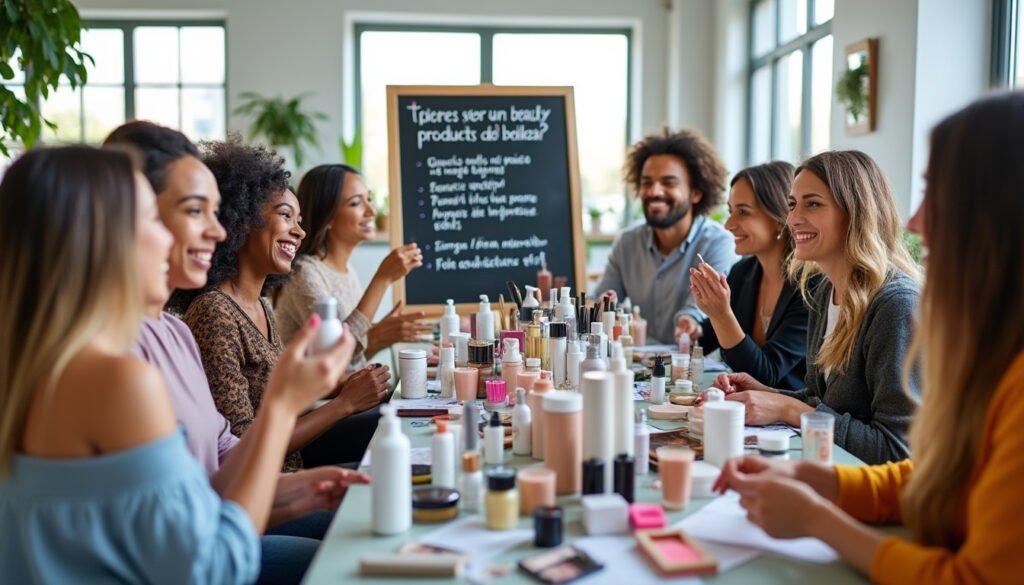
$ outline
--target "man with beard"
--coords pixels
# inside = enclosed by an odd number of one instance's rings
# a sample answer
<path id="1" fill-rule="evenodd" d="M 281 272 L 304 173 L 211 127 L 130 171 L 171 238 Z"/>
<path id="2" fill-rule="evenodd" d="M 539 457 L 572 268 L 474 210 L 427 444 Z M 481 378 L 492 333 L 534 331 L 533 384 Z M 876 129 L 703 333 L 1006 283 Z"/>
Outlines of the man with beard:
<path id="1" fill-rule="evenodd" d="M 713 146 L 700 134 L 689 129 L 672 133 L 666 128 L 659 133 L 650 135 L 631 147 L 624 168 L 625 180 L 635 191 L 644 211 L 646 223 L 624 231 L 614 243 L 603 275 L 595 290 L 599 293 L 614 294 L 619 300 L 628 296 L 634 305 L 639 305 L 648 322 L 648 337 L 661 343 L 673 343 L 676 324 L 680 316 L 687 315 L 699 323 L 704 317 L 690 292 L 690 269 L 698 267 L 700 260 L 698 254 L 719 273 L 727 273 L 736 260 L 733 237 L 722 226 L 708 217 L 709 213 L 723 203 L 726 171 Z"/>

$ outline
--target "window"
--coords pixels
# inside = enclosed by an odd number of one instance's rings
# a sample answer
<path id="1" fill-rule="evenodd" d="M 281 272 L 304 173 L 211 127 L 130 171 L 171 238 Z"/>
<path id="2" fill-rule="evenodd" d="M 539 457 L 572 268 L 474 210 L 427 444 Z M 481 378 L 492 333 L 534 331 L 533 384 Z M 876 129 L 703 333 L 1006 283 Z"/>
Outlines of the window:
<path id="1" fill-rule="evenodd" d="M 579 159 L 583 205 L 604 211 L 610 209 L 615 213 L 603 215 L 604 230 L 617 229 L 626 203 L 621 175 L 628 136 L 630 33 L 629 29 L 603 29 L 599 30 L 394 26 L 360 24 L 356 26 L 356 58 L 358 87 L 356 119 L 361 129 L 363 144 L 363 171 L 371 188 L 383 195 L 388 190 L 387 124 L 385 92 L 386 85 L 457 85 L 489 83 L 500 85 L 566 85 L 574 87 Z M 583 122 L 598 119 L 600 123 Z"/>
<path id="2" fill-rule="evenodd" d="M 750 63 L 749 67 L 747 160 L 749 164 L 758 164 L 776 159 L 797 163 L 805 157 L 828 148 L 830 143 L 833 43 L 831 33 L 831 21 L 834 11 L 834 0 L 752 0 L 750 14 Z"/>
<path id="3" fill-rule="evenodd" d="M 65 81 L 40 105 L 44 116 L 57 125 L 56 130 L 44 127 L 42 140 L 48 142 L 75 142 L 98 143 L 112 130 L 129 118 L 147 119 L 182 131 L 193 140 L 224 137 L 226 116 L 225 47 L 225 31 L 223 23 L 201 22 L 108 22 L 91 22 L 82 35 L 82 49 L 93 57 L 94 63 L 87 63 L 88 80 L 84 87 L 73 89 Z"/>
<path id="4" fill-rule="evenodd" d="M 1024 88 L 1024 45 L 1019 41 L 1024 33 L 1024 15 L 1022 11 L 1021 0 L 993 0 L 993 11 L 991 78 L 992 85 L 997 88 Z"/>

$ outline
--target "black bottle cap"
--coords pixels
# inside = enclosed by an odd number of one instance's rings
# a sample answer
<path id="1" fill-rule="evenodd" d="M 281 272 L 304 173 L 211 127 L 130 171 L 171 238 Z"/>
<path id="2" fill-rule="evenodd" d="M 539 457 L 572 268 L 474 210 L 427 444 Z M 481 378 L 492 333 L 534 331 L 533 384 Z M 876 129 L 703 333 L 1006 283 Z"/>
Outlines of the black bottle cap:
<path id="1" fill-rule="evenodd" d="M 496 410 L 491 415 L 489 422 L 489 426 L 494 427 L 502 427 L 502 422 L 499 414 Z"/>
<path id="2" fill-rule="evenodd" d="M 614 489 L 615 493 L 619 494 L 629 503 L 633 503 L 635 499 L 635 466 L 633 457 L 624 453 L 619 455 L 615 459 L 613 473 Z"/>
<path id="3" fill-rule="evenodd" d="M 666 372 L 664 364 L 663 356 L 655 356 L 654 361 L 654 365 L 652 371 L 652 377 L 665 377 Z"/>
<path id="4" fill-rule="evenodd" d="M 498 468 L 488 472 L 487 477 L 488 489 L 492 491 L 507 491 L 515 488 L 515 482 L 516 474 L 514 470 L 502 468 Z"/>
<path id="5" fill-rule="evenodd" d="M 583 462 L 582 493 L 584 495 L 604 493 L 604 473 L 605 463 L 600 459 L 594 457 Z"/>

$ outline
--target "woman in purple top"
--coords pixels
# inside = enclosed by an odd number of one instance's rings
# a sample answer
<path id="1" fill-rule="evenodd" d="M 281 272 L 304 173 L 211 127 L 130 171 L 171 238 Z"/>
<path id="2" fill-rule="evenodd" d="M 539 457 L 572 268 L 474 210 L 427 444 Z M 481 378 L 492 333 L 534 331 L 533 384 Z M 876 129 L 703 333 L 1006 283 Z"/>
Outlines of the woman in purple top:
<path id="1" fill-rule="evenodd" d="M 213 175 L 199 159 L 196 147 L 182 133 L 147 122 L 133 121 L 118 127 L 104 144 L 127 145 L 139 150 L 144 159 L 144 174 L 156 192 L 159 215 L 174 237 L 167 266 L 169 289 L 191 289 L 204 287 L 214 247 L 227 236 L 217 217 L 221 195 Z M 161 310 L 166 300 L 148 307 L 134 351 L 159 368 L 165 379 L 176 415 L 186 431 L 189 448 L 208 473 L 213 488 L 220 492 L 241 476 L 244 469 L 259 455 L 256 436 L 241 441 L 231 433 L 228 422 L 215 407 L 195 339 L 183 321 Z M 260 582 L 298 582 L 308 566 L 348 485 L 355 481 L 366 481 L 366 475 L 331 466 L 280 474 L 263 547 Z"/>

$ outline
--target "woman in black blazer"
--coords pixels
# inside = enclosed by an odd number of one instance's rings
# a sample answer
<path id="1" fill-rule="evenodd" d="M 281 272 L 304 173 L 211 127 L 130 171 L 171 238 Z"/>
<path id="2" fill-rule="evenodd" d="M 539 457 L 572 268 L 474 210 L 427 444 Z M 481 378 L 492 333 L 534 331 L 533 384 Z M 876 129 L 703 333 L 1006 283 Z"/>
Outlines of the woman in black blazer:
<path id="1" fill-rule="evenodd" d="M 709 317 L 699 324 L 687 317 L 680 318 L 676 335 L 686 332 L 700 339 L 706 353 L 720 347 L 724 361 L 735 371 L 745 372 L 771 387 L 789 389 L 804 388 L 807 321 L 807 307 L 795 286 L 785 278 L 785 262 L 792 249 L 792 238 L 786 229 L 787 203 L 795 168 L 788 163 L 777 161 L 741 170 L 732 180 L 729 201 L 730 214 L 724 226 L 735 236 L 736 253 L 747 256 L 734 266 L 727 277 L 706 264 L 691 270 L 691 287 L 698 306 Z"/>

